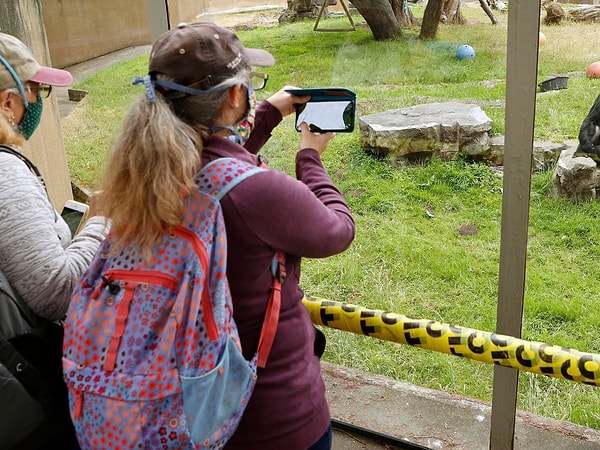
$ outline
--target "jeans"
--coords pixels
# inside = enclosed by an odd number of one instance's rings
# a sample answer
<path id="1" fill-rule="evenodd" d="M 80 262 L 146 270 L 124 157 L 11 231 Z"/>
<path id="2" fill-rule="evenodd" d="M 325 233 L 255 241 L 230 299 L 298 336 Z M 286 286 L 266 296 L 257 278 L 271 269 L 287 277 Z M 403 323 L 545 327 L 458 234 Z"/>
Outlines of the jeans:
<path id="1" fill-rule="evenodd" d="M 307 450 L 331 450 L 332 444 L 332 428 L 331 423 L 327 430 L 317 442 Z"/>

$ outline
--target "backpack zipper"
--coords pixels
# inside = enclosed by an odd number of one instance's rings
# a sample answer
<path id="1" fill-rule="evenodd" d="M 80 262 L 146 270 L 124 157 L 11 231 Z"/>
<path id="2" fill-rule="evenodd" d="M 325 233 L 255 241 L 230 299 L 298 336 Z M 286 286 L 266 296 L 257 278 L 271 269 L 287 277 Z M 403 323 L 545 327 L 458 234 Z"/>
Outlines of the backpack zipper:
<path id="1" fill-rule="evenodd" d="M 109 286 L 109 290 L 116 287 L 120 288 L 124 286 L 117 281 L 128 283 L 132 283 L 136 286 L 146 284 L 152 284 L 161 286 L 171 290 L 177 289 L 178 285 L 178 281 L 175 277 L 156 271 L 130 270 L 117 270 L 108 270 L 103 277 L 105 284 Z M 114 295 L 117 292 L 110 292 Z"/>
<path id="2" fill-rule="evenodd" d="M 177 279 L 171 276 L 158 272 L 153 271 L 119 270 L 108 270 L 103 278 L 103 285 L 108 286 L 109 292 L 114 295 L 123 288 L 125 292 L 117 308 L 115 328 L 110 340 L 103 369 L 110 371 L 114 370 L 120 341 L 123 336 L 131 302 L 134 292 L 137 287 L 151 284 L 161 286 L 171 290 L 177 289 L 178 285 Z"/>
<path id="3" fill-rule="evenodd" d="M 103 278 L 102 287 L 108 286 L 109 291 L 114 295 L 121 289 L 125 289 L 125 293 L 118 307 L 114 333 L 110 341 L 104 365 L 104 370 L 113 370 L 116 363 L 117 351 L 124 332 L 126 320 L 128 315 L 130 303 L 136 287 L 145 284 L 159 285 L 172 290 L 177 289 L 179 283 L 176 278 L 157 271 L 125 270 L 108 270 Z M 208 281 L 209 274 L 208 265 L 208 256 L 205 248 L 198 236 L 190 230 L 180 226 L 173 229 L 172 233 L 188 241 L 192 246 L 199 259 L 205 275 L 201 302 L 208 337 L 212 342 L 218 338 L 218 331 L 211 305 Z"/>

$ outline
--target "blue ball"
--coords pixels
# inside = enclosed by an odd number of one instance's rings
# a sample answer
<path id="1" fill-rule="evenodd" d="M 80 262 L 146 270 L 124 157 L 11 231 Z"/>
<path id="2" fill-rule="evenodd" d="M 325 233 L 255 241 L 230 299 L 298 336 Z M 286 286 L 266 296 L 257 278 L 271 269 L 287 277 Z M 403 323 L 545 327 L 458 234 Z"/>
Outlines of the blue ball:
<path id="1" fill-rule="evenodd" d="M 468 59 L 472 60 L 475 56 L 475 52 L 473 48 L 471 46 L 467 45 L 462 45 L 457 48 L 456 55 L 457 59 L 461 60 Z"/>

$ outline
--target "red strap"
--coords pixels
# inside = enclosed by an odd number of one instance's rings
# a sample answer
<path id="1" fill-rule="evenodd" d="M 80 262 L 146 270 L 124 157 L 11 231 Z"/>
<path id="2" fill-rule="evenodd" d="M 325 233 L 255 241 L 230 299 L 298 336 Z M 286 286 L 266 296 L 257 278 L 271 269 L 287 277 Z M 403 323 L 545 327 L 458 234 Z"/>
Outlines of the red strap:
<path id="1" fill-rule="evenodd" d="M 104 364 L 104 369 L 109 371 L 113 370 L 116 362 L 117 353 L 122 335 L 123 336 L 131 300 L 133 296 L 135 285 L 131 286 L 126 285 L 121 287 L 125 289 L 125 293 L 118 307 L 114 333 L 111 338 L 107 352 L 106 358 Z"/>
<path id="2" fill-rule="evenodd" d="M 173 233 L 190 242 L 199 259 L 205 275 L 204 278 L 201 302 L 207 333 L 210 340 L 213 341 L 217 339 L 219 331 L 214 316 L 210 297 L 209 284 L 209 258 L 206 249 L 198 235 L 190 230 L 182 226 L 178 226 L 172 230 Z"/>
<path id="3" fill-rule="evenodd" d="M 270 353 L 277 329 L 281 304 L 281 287 L 286 275 L 284 256 L 283 252 L 278 252 L 275 257 L 277 262 L 276 273 L 273 274 L 273 282 L 262 328 L 257 351 L 258 355 L 258 367 L 263 368 L 266 366 L 267 360 Z"/>
<path id="4" fill-rule="evenodd" d="M 74 418 L 81 418 L 82 416 L 82 409 L 83 395 L 81 390 L 77 389 L 74 393 L 75 397 Z"/>
<path id="5" fill-rule="evenodd" d="M 276 265 L 273 269 L 273 281 L 269 300 L 266 311 L 257 351 L 258 355 L 258 360 L 257 365 L 260 369 L 265 367 L 270 353 L 277 329 L 281 304 L 281 287 L 286 278 L 285 259 L 283 252 L 279 252 L 275 255 Z M 258 163 L 259 167 L 268 168 L 268 163 L 265 158 L 259 155 Z"/>

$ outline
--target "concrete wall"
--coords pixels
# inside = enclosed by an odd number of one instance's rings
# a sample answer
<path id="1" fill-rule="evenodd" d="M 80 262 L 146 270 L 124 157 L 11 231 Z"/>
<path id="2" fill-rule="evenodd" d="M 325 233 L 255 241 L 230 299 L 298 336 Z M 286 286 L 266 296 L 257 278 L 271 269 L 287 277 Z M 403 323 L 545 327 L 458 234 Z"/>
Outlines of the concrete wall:
<path id="1" fill-rule="evenodd" d="M 15 35 L 28 45 L 41 63 L 62 68 L 128 47 L 152 43 L 148 8 L 149 0 L 0 0 L 0 30 Z M 39 128 L 22 151 L 39 167 L 44 176 L 52 202 L 59 211 L 65 201 L 72 198 L 71 184 L 60 124 L 60 117 L 56 96 L 50 96 L 44 103 L 43 117 Z M 200 13 L 265 5 L 265 0 L 164 0 L 169 2 L 170 23 L 175 25 L 181 21 L 192 22 Z M 285 0 L 274 0 L 274 4 L 285 5 Z"/>
<path id="2" fill-rule="evenodd" d="M 137 45 L 152 43 L 149 20 L 148 0 L 41 0 L 43 19 L 47 34 L 52 63 L 55 67 L 64 67 L 88 60 L 120 49 Z M 269 0 L 166 0 L 168 4 L 169 21 L 172 27 L 181 22 L 193 22 L 201 13 L 260 6 L 268 4 Z M 281 5 L 287 4 L 281 0 L 275 0 L 270 3 Z"/>
<path id="3" fill-rule="evenodd" d="M 39 127 L 23 149 L 24 154 L 30 158 L 39 169 L 44 177 L 50 198 L 55 208 L 60 211 L 65 201 L 72 198 L 71 184 L 60 123 L 60 118 L 56 96 L 52 94 L 44 103 L 42 118 Z M 25 44 L 29 46 L 39 62 L 45 65 L 50 65 L 49 41 L 47 41 L 42 20 L 40 0 L 0 0 L 0 29 L 21 39 Z"/>
<path id="4" fill-rule="evenodd" d="M 41 0 L 43 11 L 43 18 L 46 30 L 53 65 L 63 67 L 87 60 L 127 47 L 151 42 L 146 0 L 104 0 L 100 1 L 78 0 Z"/>

